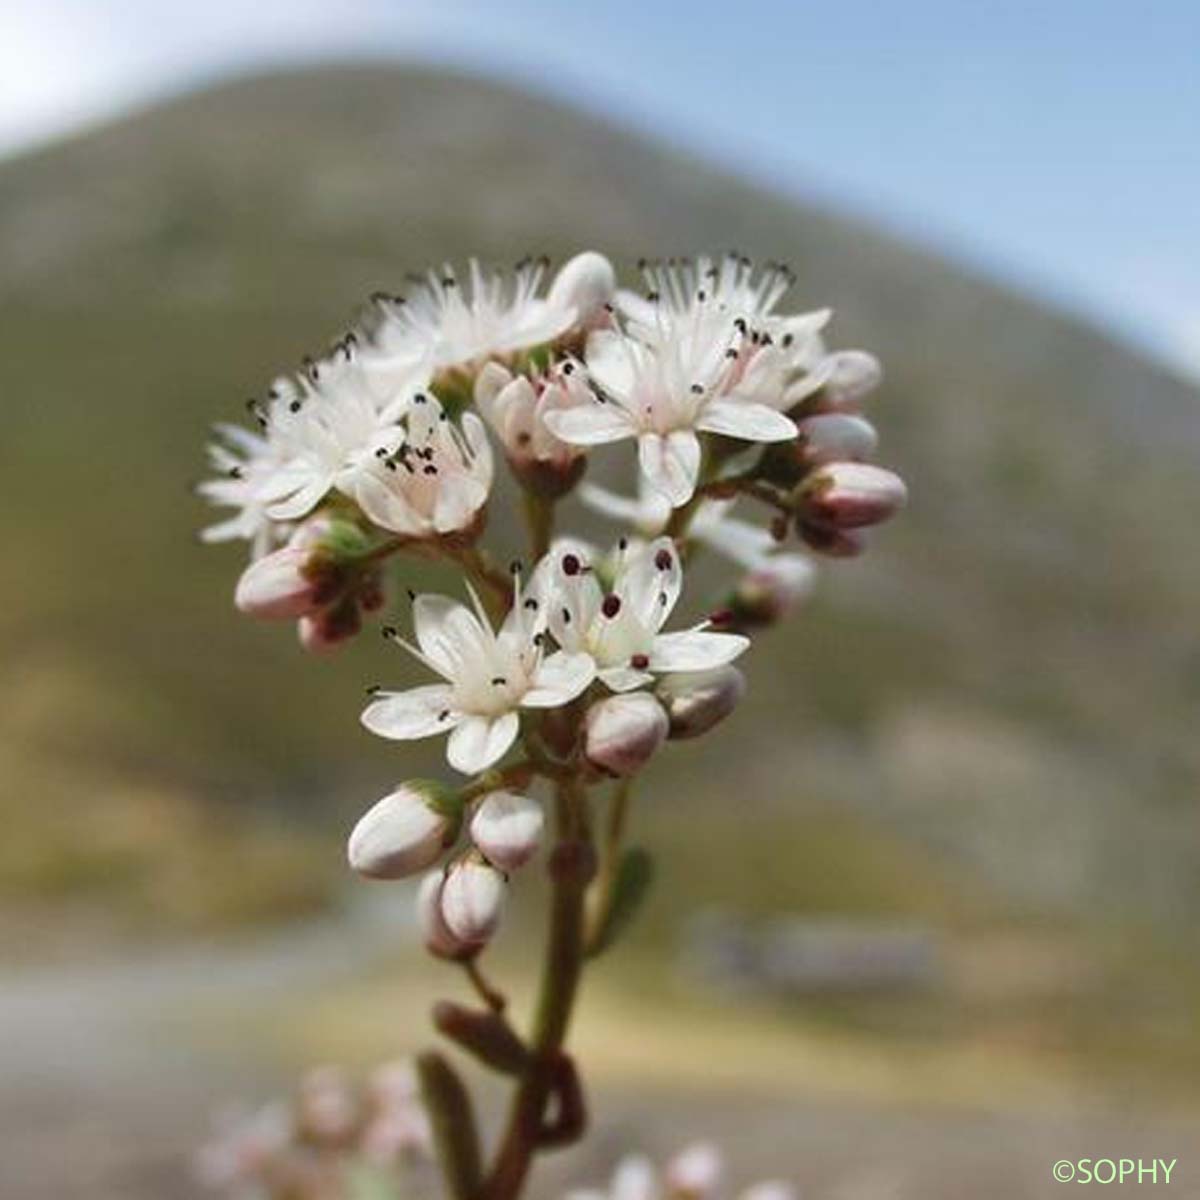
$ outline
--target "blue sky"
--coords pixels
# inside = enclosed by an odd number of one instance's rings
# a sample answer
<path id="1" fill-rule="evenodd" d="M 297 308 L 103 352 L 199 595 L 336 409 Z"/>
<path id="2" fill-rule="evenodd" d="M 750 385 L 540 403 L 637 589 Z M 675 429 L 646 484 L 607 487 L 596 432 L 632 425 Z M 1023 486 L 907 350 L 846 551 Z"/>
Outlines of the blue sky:
<path id="1" fill-rule="evenodd" d="M 484 68 L 679 142 L 778 185 L 850 209 L 1092 317 L 1181 366 L 1200 372 L 1200 3 L 1177 0 L 993 0 L 861 0 L 713 3 L 551 3 L 547 0 L 222 0 L 166 5 L 145 0 L 5 0 L 0 56 L 0 148 L 12 149 L 225 72 L 263 64 L 365 54 L 443 59 Z"/>

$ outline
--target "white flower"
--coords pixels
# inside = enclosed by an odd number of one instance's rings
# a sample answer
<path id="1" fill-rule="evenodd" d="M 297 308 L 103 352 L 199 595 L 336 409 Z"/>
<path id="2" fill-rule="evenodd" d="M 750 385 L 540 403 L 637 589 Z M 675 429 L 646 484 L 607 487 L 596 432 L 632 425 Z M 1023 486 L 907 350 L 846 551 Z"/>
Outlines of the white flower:
<path id="1" fill-rule="evenodd" d="M 487 501 L 493 480 L 493 457 L 483 424 L 474 413 L 465 413 L 459 429 L 432 395 L 419 391 L 414 397 L 387 451 L 375 453 L 356 477 L 351 493 L 366 515 L 379 526 L 406 537 L 419 539 L 453 534 L 473 527 Z"/>
<path id="2" fill-rule="evenodd" d="M 710 499 L 702 502 L 695 511 L 688 529 L 688 538 L 753 572 L 764 571 L 783 579 L 801 595 L 809 591 L 816 571 L 807 555 L 791 552 L 782 552 L 769 530 L 729 515 L 735 501 Z M 642 487 L 636 499 L 621 496 L 597 485 L 585 483 L 579 489 L 580 499 L 596 512 L 627 524 L 639 537 L 653 537 L 661 533 L 670 517 L 669 504 L 654 490 Z"/>
<path id="3" fill-rule="evenodd" d="M 587 655 L 595 664 L 598 678 L 614 691 L 630 691 L 652 681 L 656 674 L 705 670 L 731 662 L 749 646 L 749 640 L 739 635 L 707 631 L 705 623 L 681 632 L 663 633 L 662 628 L 677 602 L 682 588 L 682 568 L 672 539 L 662 536 L 647 545 L 630 546 L 620 553 L 611 591 L 605 594 L 588 559 L 579 551 L 556 548 L 538 567 L 534 584 L 544 601 L 551 633 L 567 653 Z"/>
<path id="4" fill-rule="evenodd" d="M 447 757 L 453 768 L 470 775 L 487 769 L 505 754 L 519 734 L 519 708 L 553 708 L 567 703 L 588 687 L 596 670 L 590 655 L 578 651 L 543 654 L 544 615 L 538 598 L 515 585 L 514 604 L 498 633 L 494 631 L 476 595 L 471 591 L 475 612 L 450 599 L 434 595 L 419 595 L 412 604 L 416 646 L 400 641 L 415 656 L 443 678 L 444 682 L 407 691 L 379 694 L 362 714 L 363 725 L 380 736 L 403 741 L 450 732 Z"/>
<path id="5" fill-rule="evenodd" d="M 479 802 L 469 826 L 471 840 L 490 863 L 504 871 L 513 871 L 525 864 L 535 853 L 540 843 L 544 824 L 544 814 L 541 804 L 529 797 L 511 792 L 497 791 L 486 794 Z"/>
<path id="6" fill-rule="evenodd" d="M 237 510 L 233 515 L 201 530 L 202 541 L 213 543 L 241 539 L 251 542 L 252 557 L 257 558 L 268 552 L 285 530 L 268 516 L 269 501 L 263 495 L 265 483 L 283 463 L 282 449 L 266 438 L 237 425 L 219 424 L 214 431 L 218 439 L 208 446 L 209 462 L 219 476 L 197 484 L 197 492 L 214 505 Z"/>
<path id="7" fill-rule="evenodd" d="M 472 258 L 464 286 L 450 265 L 419 280 L 406 296 L 377 296 L 381 319 L 363 350 L 363 361 L 369 373 L 386 387 L 402 386 L 417 378 L 455 368 L 471 370 L 490 358 L 505 358 L 556 341 L 589 315 L 597 302 L 604 303 L 613 288 L 612 268 L 602 256 L 588 252 L 565 263 L 545 298 L 538 294 L 549 262 L 545 259 L 525 260 L 510 274 L 486 271 Z"/>
<path id="8" fill-rule="evenodd" d="M 552 432 L 565 441 L 584 447 L 634 438 L 638 443 L 640 469 L 646 480 L 677 508 L 692 498 L 699 476 L 701 461 L 700 433 L 707 432 L 754 442 L 786 441 L 795 437 L 795 426 L 787 417 L 766 404 L 726 393 L 732 361 L 727 356 L 734 334 L 715 336 L 707 321 L 685 321 L 665 327 L 654 340 L 642 340 L 609 330 L 598 330 L 589 337 L 586 354 L 588 374 L 599 393 L 596 404 L 547 413 L 544 419 Z"/>
<path id="9" fill-rule="evenodd" d="M 828 308 L 792 315 L 777 313 L 776 308 L 795 278 L 784 264 L 767 263 L 760 271 L 750 259 L 731 253 L 717 260 L 707 257 L 642 264 L 648 294 L 620 291 L 616 301 L 635 335 L 647 341 L 688 325 L 706 331 L 707 338 L 724 341 L 731 366 L 724 385 L 728 394 L 761 402 L 786 412 L 822 388 L 837 404 L 848 404 L 878 383 L 879 367 L 873 356 L 860 351 L 829 353 L 820 335 L 832 315 Z"/>
<path id="10" fill-rule="evenodd" d="M 380 457 L 394 451 L 404 438 L 399 420 L 422 385 L 417 381 L 411 390 L 396 393 L 383 402 L 372 388 L 361 368 L 353 343 L 345 342 L 330 358 L 309 365 L 303 375 L 275 382 L 269 407 L 264 412 L 265 433 L 280 463 L 267 474 L 259 489 L 259 498 L 268 502 L 267 515 L 275 521 L 290 521 L 305 516 L 334 488 L 355 499 L 358 482 Z"/>
<path id="11" fill-rule="evenodd" d="M 557 437 L 543 420 L 547 413 L 584 407 L 596 401 L 583 373 L 572 360 L 567 360 L 544 374 L 515 376 L 499 363 L 488 363 L 476 378 L 474 389 L 475 403 L 499 438 L 510 461 L 519 469 L 539 462 L 565 474 L 583 453 L 582 449 Z"/>
<path id="12" fill-rule="evenodd" d="M 664 1170 L 664 1180 L 668 1193 L 674 1197 L 686 1197 L 690 1200 L 706 1200 L 714 1194 L 721 1183 L 724 1167 L 721 1153 L 712 1143 L 697 1142 L 677 1153 L 667 1164 Z"/>

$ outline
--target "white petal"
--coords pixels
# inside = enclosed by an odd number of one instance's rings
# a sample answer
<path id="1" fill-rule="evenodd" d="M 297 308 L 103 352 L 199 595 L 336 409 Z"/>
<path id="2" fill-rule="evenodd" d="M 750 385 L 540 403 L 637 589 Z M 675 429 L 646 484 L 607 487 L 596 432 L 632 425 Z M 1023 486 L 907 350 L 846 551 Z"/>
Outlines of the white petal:
<path id="1" fill-rule="evenodd" d="M 617 591 L 623 603 L 629 605 L 643 628 L 655 633 L 660 629 L 677 603 L 682 586 L 682 568 L 675 544 L 670 537 L 662 536 L 638 550 L 631 558 L 626 569 L 618 580 Z"/>
<path id="2" fill-rule="evenodd" d="M 660 635 L 654 639 L 650 654 L 650 669 L 655 672 L 682 672 L 704 670 L 730 663 L 749 647 L 749 640 L 741 635 L 694 630 Z"/>
<path id="3" fill-rule="evenodd" d="M 289 497 L 271 505 L 266 511 L 273 520 L 294 520 L 307 514 L 328 492 L 334 481 L 334 472 L 327 472 L 315 477 Z"/>
<path id="4" fill-rule="evenodd" d="M 519 718 L 515 712 L 508 712 L 494 719 L 476 715 L 469 715 L 463 718 L 450 736 L 447 751 L 448 761 L 457 771 L 470 775 L 478 773 L 493 765 L 506 753 L 516 739 L 519 729 Z"/>
<path id="5" fill-rule="evenodd" d="M 465 656 L 477 648 L 482 634 L 476 619 L 464 605 L 447 597 L 436 594 L 421 594 L 414 599 L 412 607 L 414 632 L 419 648 L 433 669 L 452 680 L 461 670 Z"/>
<path id="6" fill-rule="evenodd" d="M 490 360 L 479 373 L 474 384 L 474 399 L 477 406 L 486 413 L 490 411 L 489 407 L 513 377 L 507 369 L 499 363 Z"/>
<path id="7" fill-rule="evenodd" d="M 586 406 L 551 411 L 544 414 L 543 420 L 547 427 L 555 436 L 568 443 L 585 446 L 609 443 L 636 436 L 634 424 L 624 409 L 614 403 L 596 403 Z"/>
<path id="8" fill-rule="evenodd" d="M 379 736 L 394 740 L 413 740 L 445 732 L 453 727 L 462 716 L 451 711 L 451 688 L 445 685 L 429 685 L 402 692 L 383 694 L 366 707 L 361 717 L 362 725 Z"/>
<path id="9" fill-rule="evenodd" d="M 597 677 L 611 690 L 618 693 L 631 691 L 646 684 L 653 682 L 654 676 L 646 671 L 641 671 L 629 666 L 617 666 L 603 669 L 599 671 Z"/>
<path id="10" fill-rule="evenodd" d="M 698 477 L 700 462 L 700 447 L 698 438 L 690 431 L 676 431 L 664 436 L 652 433 L 639 436 L 639 463 L 646 482 L 669 499 L 673 507 L 679 507 L 692 498 Z"/>
<path id="11" fill-rule="evenodd" d="M 754 442 L 771 442 L 791 440 L 797 436 L 796 426 L 788 417 L 763 404 L 745 401 L 714 399 L 706 405 L 697 422 L 697 427 L 702 430 Z"/>
<path id="12" fill-rule="evenodd" d="M 523 707 L 538 708 L 558 707 L 571 701 L 588 687 L 595 675 L 595 665 L 590 655 L 582 653 L 574 654 L 559 652 L 551 655 L 543 661 L 534 677 L 533 685 L 520 700 Z"/>
<path id="13" fill-rule="evenodd" d="M 632 343 L 623 335 L 610 330 L 600 330 L 591 334 L 587 342 L 585 356 L 588 373 L 592 380 L 603 390 L 619 400 L 627 398 L 632 390 L 636 374 L 636 362 Z"/>
<path id="14" fill-rule="evenodd" d="M 355 500 L 372 522 L 389 531 L 410 536 L 420 536 L 428 532 L 428 522 L 408 502 L 399 490 L 392 490 L 382 479 L 371 473 L 362 473 L 357 477 Z"/>

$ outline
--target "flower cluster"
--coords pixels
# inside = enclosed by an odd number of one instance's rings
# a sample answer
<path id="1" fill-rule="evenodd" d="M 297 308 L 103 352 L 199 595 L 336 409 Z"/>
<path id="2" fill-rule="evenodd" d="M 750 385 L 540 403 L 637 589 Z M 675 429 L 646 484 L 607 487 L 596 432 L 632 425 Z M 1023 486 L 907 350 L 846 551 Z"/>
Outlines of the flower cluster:
<path id="1" fill-rule="evenodd" d="M 417 891 L 418 924 L 431 954 L 464 965 L 487 1011 L 443 1010 L 438 1029 L 489 1066 L 519 1079 L 515 1115 L 482 1196 L 512 1200 L 533 1154 L 582 1128 L 579 1081 L 561 1043 L 581 961 L 609 946 L 649 880 L 645 858 L 622 844 L 632 781 L 665 744 L 703 736 L 734 710 L 747 684 L 735 661 L 812 590 L 815 554 L 842 558 L 863 551 L 866 529 L 891 517 L 907 499 L 901 478 L 871 462 L 878 439 L 862 408 L 882 374 L 871 354 L 827 348 L 828 310 L 788 313 L 781 307 L 794 278 L 784 265 L 756 266 L 741 255 L 641 263 L 642 290 L 622 289 L 603 255 L 581 252 L 550 278 L 545 260 L 525 260 L 510 273 L 443 267 L 418 278 L 406 294 L 376 294 L 359 326 L 249 406 L 258 430 L 219 425 L 209 457 L 217 474 L 199 490 L 233 513 L 203 533 L 207 540 L 247 539 L 253 555 L 236 588 L 237 607 L 258 618 L 295 620 L 306 649 L 333 649 L 360 631 L 364 617 L 389 606 L 385 570 L 396 556 L 453 563 L 462 578 L 451 596 L 409 590 L 411 619 L 382 631 L 428 673 L 424 681 L 371 693 L 361 724 L 392 742 L 446 736 L 446 760 L 459 779 L 401 782 L 360 819 L 348 840 L 350 866 L 372 880 L 424 875 Z M 534 857 L 551 837 L 552 972 L 541 1004 L 542 1021 L 526 1043 L 507 1022 L 503 999 L 481 974 L 477 959 L 498 928 L 510 876 Z M 500 460 L 513 476 L 528 537 L 525 566 L 482 545 Z M 576 501 L 620 525 L 610 548 L 559 529 L 559 514 Z M 617 443 L 635 443 L 630 484 L 619 491 L 583 479 L 593 458 L 613 460 Z M 708 550 L 729 564 L 719 593 L 698 599 L 684 585 L 691 558 Z M 462 1127 L 465 1102 L 443 1063 L 431 1063 L 426 1088 Z M 440 1149 L 451 1176 L 479 1157 L 459 1140 Z M 536 791 L 545 784 L 555 793 L 552 823 Z M 603 811 L 593 790 L 612 784 Z"/>
<path id="2" fill-rule="evenodd" d="M 418 1093 L 416 1075 L 410 1063 L 398 1061 L 378 1067 L 361 1088 L 356 1088 L 340 1069 L 329 1067 L 317 1068 L 304 1075 L 293 1099 L 271 1103 L 256 1111 L 224 1113 L 213 1140 L 197 1155 L 196 1170 L 201 1183 L 237 1200 L 342 1200 L 353 1192 L 354 1177 L 378 1178 L 382 1187 L 398 1180 L 401 1170 L 430 1160 L 432 1144 L 429 1120 Z"/>

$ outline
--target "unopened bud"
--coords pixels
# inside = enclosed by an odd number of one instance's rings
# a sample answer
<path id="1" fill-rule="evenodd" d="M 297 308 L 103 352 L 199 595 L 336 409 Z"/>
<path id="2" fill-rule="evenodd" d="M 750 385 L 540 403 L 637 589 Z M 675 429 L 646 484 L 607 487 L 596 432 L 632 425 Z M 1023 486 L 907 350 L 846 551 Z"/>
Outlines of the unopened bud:
<path id="1" fill-rule="evenodd" d="M 734 621 L 740 628 L 751 628 L 771 625 L 781 620 L 791 612 L 799 602 L 811 594 L 816 572 L 809 558 L 800 554 L 779 553 L 764 559 L 760 566 L 748 572 L 738 583 L 731 605 Z"/>
<path id="2" fill-rule="evenodd" d="M 798 421 L 797 457 L 802 465 L 813 466 L 835 461 L 860 461 L 870 458 L 878 445 L 878 436 L 873 426 L 863 418 L 849 413 L 820 413 Z"/>
<path id="3" fill-rule="evenodd" d="M 720 1184 L 723 1171 L 723 1164 L 719 1151 L 711 1143 L 695 1143 L 677 1154 L 667 1165 L 664 1171 L 664 1181 L 668 1195 L 679 1200 L 704 1200 L 715 1193 Z"/>
<path id="4" fill-rule="evenodd" d="M 411 875 L 433 864 L 457 835 L 460 820 L 454 791 L 434 781 L 419 780 L 406 783 L 373 806 L 355 825 L 348 842 L 348 859 L 353 869 L 366 877 L 376 879 L 397 879 Z"/>
<path id="5" fill-rule="evenodd" d="M 799 534 L 806 544 L 814 551 L 830 558 L 852 558 L 861 555 L 866 548 L 867 538 L 860 529 L 840 529 L 824 526 L 808 525 L 802 522 L 799 526 Z"/>
<path id="6" fill-rule="evenodd" d="M 632 775 L 645 765 L 666 739 L 669 726 L 667 715 L 662 706 L 653 696 L 644 691 L 611 696 L 590 706 L 585 717 L 585 753 L 588 760 L 596 767 L 617 776 Z"/>
<path id="7" fill-rule="evenodd" d="M 544 824 L 544 813 L 540 803 L 524 795 L 497 790 L 484 796 L 471 819 L 469 830 L 472 841 L 490 863 L 503 871 L 515 870 L 525 864 L 535 853 L 540 843 Z"/>
<path id="8" fill-rule="evenodd" d="M 669 675 L 660 680 L 657 691 L 669 719 L 669 736 L 673 739 L 686 739 L 700 736 L 715 726 L 731 713 L 744 695 L 746 686 L 745 677 L 737 667 L 728 665 L 707 671 Z"/>
<path id="9" fill-rule="evenodd" d="M 616 288 L 615 271 L 606 257 L 594 251 L 586 251 L 576 255 L 563 265 L 550 286 L 548 297 L 551 305 L 573 306 L 581 323 L 592 317 L 612 299 Z"/>
<path id="10" fill-rule="evenodd" d="M 869 464 L 850 462 L 827 463 L 815 471 L 804 482 L 801 492 L 804 520 L 808 522 L 841 529 L 874 525 L 887 519 L 903 506 L 907 498 L 907 489 L 902 479 L 892 472 Z"/>
<path id="11" fill-rule="evenodd" d="M 417 921 L 425 948 L 436 957 L 453 960 L 470 958 L 475 949 L 458 939 L 448 927 L 442 914 L 441 904 L 445 878 L 441 871 L 431 871 L 422 879 L 416 898 Z"/>
<path id="12" fill-rule="evenodd" d="M 461 943 L 472 948 L 482 947 L 492 936 L 498 927 L 505 897 L 506 882 L 502 873 L 481 858 L 469 856 L 450 866 L 441 894 L 441 914 L 450 933 Z"/>
<path id="13" fill-rule="evenodd" d="M 845 350 L 832 355 L 832 372 L 822 389 L 822 398 L 833 407 L 839 409 L 852 409 L 882 382 L 883 374 L 882 367 L 878 359 L 868 352 L 860 350 Z"/>
<path id="14" fill-rule="evenodd" d="M 310 550 L 300 547 L 285 546 L 258 559 L 249 565 L 239 579 L 235 593 L 235 604 L 239 610 L 253 616 L 270 619 L 293 619 L 310 613 L 320 606 L 317 585 L 309 569 Z"/>

